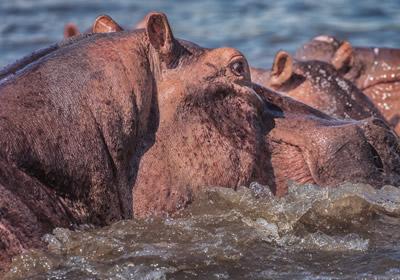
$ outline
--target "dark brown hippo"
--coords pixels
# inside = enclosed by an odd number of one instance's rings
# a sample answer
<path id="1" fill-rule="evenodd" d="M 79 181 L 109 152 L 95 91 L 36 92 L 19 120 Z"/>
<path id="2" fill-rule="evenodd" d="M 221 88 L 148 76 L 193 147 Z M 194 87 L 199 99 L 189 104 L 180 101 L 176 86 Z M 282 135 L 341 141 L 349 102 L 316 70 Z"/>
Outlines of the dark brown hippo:
<path id="1" fill-rule="evenodd" d="M 255 82 L 282 93 L 299 101 L 305 103 L 326 113 L 341 119 L 348 119 L 361 120 L 370 117 L 384 118 L 368 97 L 351 82 L 343 78 L 341 74 L 331 65 L 327 63 L 319 61 L 294 61 L 290 54 L 284 51 L 279 51 L 276 56 L 271 70 L 250 68 L 252 79 Z"/>
<path id="2" fill-rule="evenodd" d="M 330 63 L 337 69 L 344 74 L 344 77 L 355 83 L 372 101 L 378 108 L 394 129 L 399 135 L 400 131 L 400 49 L 368 47 L 354 47 L 346 40 L 341 41 L 329 36 L 322 35 L 310 40 L 297 50 L 295 57 L 301 60 L 320 60 Z"/>

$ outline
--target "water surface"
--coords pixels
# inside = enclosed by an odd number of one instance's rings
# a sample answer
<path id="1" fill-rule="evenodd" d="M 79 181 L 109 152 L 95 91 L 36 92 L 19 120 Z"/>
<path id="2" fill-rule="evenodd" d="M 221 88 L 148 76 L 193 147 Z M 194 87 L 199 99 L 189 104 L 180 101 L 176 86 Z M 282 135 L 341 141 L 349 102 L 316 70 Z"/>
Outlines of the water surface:
<path id="1" fill-rule="evenodd" d="M 298 186 L 291 183 L 288 195 L 282 198 L 266 197 L 256 197 L 249 188 L 242 187 L 238 191 L 222 188 L 205 188 L 198 199 L 183 212 L 164 219 L 125 220 L 100 229 L 85 228 L 76 232 L 59 228 L 44 238 L 49 242 L 48 251 L 30 250 L 15 258 L 11 270 L 4 279 L 400 279 L 400 189 L 388 185 L 378 191 L 367 185 L 344 185 L 338 188 L 322 188 L 311 185 Z"/>
<path id="2" fill-rule="evenodd" d="M 31 250 L 15 258 L 12 268 L 5 279 L 400 279 L 400 190 L 389 186 L 377 191 L 367 185 L 347 185 L 334 189 L 322 189 L 311 185 L 292 186 L 289 196 L 281 198 L 256 198 L 248 188 L 242 188 L 236 192 L 224 189 L 208 189 L 187 209 L 181 213 L 163 220 L 155 219 L 121 221 L 100 230 L 87 226 L 76 232 L 59 228 L 45 237 L 49 244 L 49 251 Z M 205 0 L 201 1 L 141 1 L 119 0 L 108 1 L 0 0 L 0 68 L 33 51 L 59 41 L 63 38 L 65 23 L 73 22 L 82 30 L 91 26 L 98 15 L 107 13 L 123 26 L 134 26 L 149 11 L 161 11 L 166 13 L 176 37 L 189 40 L 208 48 L 227 46 L 234 47 L 243 52 L 252 66 L 269 68 L 277 51 L 282 49 L 293 53 L 303 42 L 322 34 L 332 35 L 340 39 L 347 39 L 354 45 L 399 48 L 400 41 L 400 2 L 396 0 L 353 0 L 299 1 L 291 0 L 269 1 L 242 0 L 218 1 Z"/>

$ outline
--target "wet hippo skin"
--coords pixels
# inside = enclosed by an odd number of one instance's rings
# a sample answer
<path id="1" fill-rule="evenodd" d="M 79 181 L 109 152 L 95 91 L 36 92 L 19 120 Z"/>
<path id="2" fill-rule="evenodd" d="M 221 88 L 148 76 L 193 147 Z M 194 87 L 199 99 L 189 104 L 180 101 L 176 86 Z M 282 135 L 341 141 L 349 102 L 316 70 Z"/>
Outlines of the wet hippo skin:
<path id="1" fill-rule="evenodd" d="M 399 185 L 398 139 L 383 122 L 373 118 L 358 122 L 338 120 L 313 108 L 251 82 L 247 61 L 239 51 L 231 48 L 207 49 L 174 37 L 164 14 L 156 13 L 149 16 L 145 30 L 117 32 L 77 36 L 72 40 L 22 60 L 0 72 L 0 171 L 3 175 L 0 181 L 0 240 L 0 260 L 5 264 L 14 255 L 27 248 L 44 247 L 42 235 L 56 227 L 74 228 L 81 224 L 106 225 L 118 220 L 135 217 L 162 216 L 182 210 L 195 199 L 201 185 L 213 185 L 235 189 L 254 181 L 270 186 L 277 196 L 287 193 L 286 180 L 293 179 L 300 183 L 312 182 L 325 186 L 334 186 L 347 181 L 370 183 L 377 187 L 387 184 Z"/>
<path id="2" fill-rule="evenodd" d="M 385 120 L 383 116 L 367 96 L 350 81 L 342 77 L 341 73 L 331 65 L 325 62 L 317 61 L 294 61 L 290 54 L 284 51 L 279 51 L 276 56 L 271 70 L 263 69 L 250 68 L 253 81 L 291 97 L 301 102 L 305 103 L 326 113 L 341 119 L 348 119 L 361 120 L 370 117 L 376 117 Z"/>
<path id="3" fill-rule="evenodd" d="M 156 13 L 149 16 L 145 30 L 76 36 L 20 60 L 0 72 L 0 171 L 4 176 L 0 182 L 0 212 L 0 248 L 0 261 L 7 262 L 22 249 L 45 246 L 40 236 L 56 227 L 74 227 L 80 224 L 106 225 L 118 220 L 135 216 L 160 215 L 151 211 L 161 206 L 149 199 L 153 189 L 162 184 L 170 189 L 163 193 L 157 193 L 162 208 L 169 212 L 177 212 L 190 202 L 200 183 L 211 184 L 234 188 L 241 184 L 248 184 L 258 164 L 260 148 L 264 139 L 261 118 L 264 104 L 252 89 L 247 62 L 241 53 L 232 48 L 206 49 L 186 41 L 175 39 L 164 14 Z M 179 142 L 156 131 L 186 133 L 192 142 L 182 139 L 181 151 L 176 154 L 171 145 Z M 191 164 L 180 157 L 194 155 Z M 142 202 L 139 198 L 143 188 L 147 194 Z"/>
<path id="4" fill-rule="evenodd" d="M 286 179 L 291 179 L 301 184 L 308 183 L 314 183 L 321 186 L 336 186 L 346 182 L 355 182 L 372 184 L 375 188 L 388 184 L 399 186 L 400 159 L 399 155 L 400 149 L 398 138 L 382 119 L 370 118 L 361 121 L 349 120 L 340 120 L 319 111 L 314 108 L 259 85 L 253 84 L 254 90 L 267 102 L 263 117 L 266 134 L 266 139 L 263 164 L 267 165 L 259 170 L 263 173 L 259 175 L 272 187 L 275 194 L 279 196 L 287 193 Z M 272 172 L 263 172 L 265 170 L 272 170 Z"/>
<path id="5" fill-rule="evenodd" d="M 345 78 L 353 82 L 366 94 L 382 113 L 392 128 L 399 134 L 400 128 L 400 50 L 391 48 L 359 47 L 353 47 L 347 40 L 339 41 L 331 36 L 321 35 L 307 42 L 296 51 L 295 57 L 300 60 L 320 60 L 331 64 L 343 74 Z"/>

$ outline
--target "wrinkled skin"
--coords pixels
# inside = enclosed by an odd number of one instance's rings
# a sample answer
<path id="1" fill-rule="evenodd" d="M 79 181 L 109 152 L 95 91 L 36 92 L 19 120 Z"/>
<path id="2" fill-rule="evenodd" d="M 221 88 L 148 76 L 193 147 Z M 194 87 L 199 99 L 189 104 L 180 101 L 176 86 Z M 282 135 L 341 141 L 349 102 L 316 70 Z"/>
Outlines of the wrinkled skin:
<path id="1" fill-rule="evenodd" d="M 329 36 L 319 36 L 306 43 L 296 51 L 296 58 L 302 60 L 320 60 L 331 64 L 343 74 L 345 78 L 355 83 L 372 101 L 382 113 L 391 126 L 399 134 L 400 128 L 400 49 L 386 48 L 362 47 L 353 47 L 350 43 L 345 40 L 340 42 L 334 38 Z"/>
<path id="2" fill-rule="evenodd" d="M 79 37 L 26 58 L 0 72 L 0 174 L 0 226 L 0 261 L 6 263 L 15 255 L 28 248 L 45 246 L 41 237 L 56 227 L 72 228 L 80 224 L 106 225 L 118 220 L 139 216 L 148 215 L 143 212 L 158 207 L 170 212 L 178 211 L 182 199 L 189 203 L 191 199 L 181 189 L 186 189 L 195 194 L 200 182 L 234 188 L 241 184 L 248 184 L 259 163 L 260 148 L 263 141 L 261 115 L 264 104 L 251 88 L 250 76 L 246 60 L 240 52 L 232 48 L 205 49 L 188 42 L 175 39 L 164 14 L 154 14 L 149 17 L 146 30 L 100 34 Z M 164 206 L 151 207 L 145 202 L 138 201 L 139 191 L 150 192 L 162 183 L 168 188 L 168 197 L 159 196 Z M 197 152 L 191 149 L 198 149 L 198 157 L 189 165 L 186 159 Z M 179 141 L 184 141 L 185 147 L 175 147 Z M 175 148 L 184 154 L 175 154 Z M 178 134 L 171 134 L 172 129 Z"/>
<path id="3" fill-rule="evenodd" d="M 324 96 L 333 95 L 333 102 L 340 104 L 335 107 L 338 114 L 343 118 L 359 119 L 364 121 L 358 122 L 350 120 L 341 121 L 304 104 L 253 83 L 254 90 L 263 98 L 267 105 L 263 114 L 263 132 L 266 136 L 262 149 L 262 159 L 255 177 L 260 182 L 266 182 L 278 197 L 287 193 L 286 179 L 291 179 L 299 183 L 313 183 L 323 186 L 333 186 L 348 182 L 360 182 L 372 184 L 376 187 L 380 187 L 386 184 L 399 185 L 399 143 L 397 137 L 384 121 L 382 116 L 367 97 L 350 82 L 342 78 L 333 67 L 326 63 L 318 62 L 297 63 L 291 64 L 290 55 L 283 52 L 281 56 L 277 55 L 272 72 L 272 78 L 265 75 L 265 71 L 250 68 L 252 79 L 256 78 L 253 74 L 262 74 L 261 79 L 268 77 L 270 84 L 275 86 L 280 85 L 280 89 L 294 88 L 287 92 L 322 92 Z M 154 192 L 154 196 L 150 196 L 153 200 L 149 205 L 155 206 L 160 199 L 159 193 L 165 193 L 164 197 L 170 197 L 172 192 L 166 186 L 160 185 Z M 174 149 L 178 155 L 182 155 L 182 148 L 186 145 L 187 138 L 183 136 L 182 140 L 174 143 L 178 146 Z M 180 199 L 179 208 L 184 207 L 194 194 L 186 189 L 186 196 Z M 154 208 L 150 212 L 163 212 L 168 213 L 174 209 Z M 177 134 L 173 127 L 161 133 L 164 135 L 170 133 Z M 190 170 L 196 170 L 191 158 L 184 165 L 190 164 Z M 148 211 L 135 211 L 135 215 L 141 213 L 148 213 Z M 162 154 L 163 150 L 158 150 L 157 155 Z M 325 101 L 325 106 L 333 106 Z M 199 181 L 207 181 L 206 177 Z M 175 118 L 174 126 L 178 125 Z M 198 156 L 197 150 L 193 157 Z M 148 179 L 156 176 L 147 176 Z M 145 201 L 144 197 L 139 201 Z M 345 102 L 353 106 L 346 105 Z"/>
<path id="4" fill-rule="evenodd" d="M 368 97 L 351 82 L 343 78 L 339 72 L 331 65 L 327 63 L 319 61 L 294 61 L 288 52 L 280 51 L 276 56 L 271 70 L 250 68 L 253 81 L 291 97 L 301 102 L 305 103 L 326 113 L 341 119 L 348 119 L 361 120 L 370 117 L 384 118 Z"/>
<path id="5" fill-rule="evenodd" d="M 369 118 L 361 121 L 345 120 L 339 120 L 304 104 L 254 83 L 253 88 L 266 102 L 266 107 L 263 117 L 264 127 L 266 134 L 266 143 L 262 162 L 263 166 L 260 170 L 264 173 L 259 175 L 271 188 L 278 197 L 287 193 L 286 179 L 292 179 L 299 184 L 312 183 L 322 186 L 336 186 L 345 182 L 366 183 L 379 187 L 388 184 L 399 186 L 400 181 L 400 145 L 397 137 L 384 121 L 376 118 Z M 272 170 L 272 172 L 264 172 L 266 170 Z"/>
<path id="6" fill-rule="evenodd" d="M 44 56 L 36 61 L 29 57 L 8 69 L 0 82 L 0 149 L 0 191 L 5 195 L 0 196 L 0 228 L 1 260 L 6 262 L 24 248 L 44 247 L 41 236 L 56 227 L 72 227 L 85 223 L 104 225 L 120 219 L 135 217 L 160 216 L 181 210 L 194 199 L 201 184 L 233 188 L 255 181 L 269 185 L 277 196 L 287 193 L 286 179 L 295 179 L 298 183 L 315 182 L 322 186 L 339 184 L 347 181 L 370 183 L 377 187 L 387 184 L 399 185 L 398 138 L 378 119 L 370 119 L 360 122 L 340 121 L 304 104 L 252 83 L 247 62 L 241 53 L 231 48 L 205 49 L 188 42 L 175 39 L 164 15 L 155 14 L 149 17 L 146 30 L 92 35 L 60 45 L 53 51 L 47 50 Z"/>

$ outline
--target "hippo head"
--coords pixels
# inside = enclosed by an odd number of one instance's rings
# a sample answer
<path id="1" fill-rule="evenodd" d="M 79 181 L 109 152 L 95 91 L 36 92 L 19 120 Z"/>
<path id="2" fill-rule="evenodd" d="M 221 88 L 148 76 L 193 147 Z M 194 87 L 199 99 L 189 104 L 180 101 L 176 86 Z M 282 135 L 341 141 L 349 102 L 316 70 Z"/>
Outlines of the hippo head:
<path id="1" fill-rule="evenodd" d="M 342 74 L 347 73 L 354 65 L 355 58 L 354 54 L 354 50 L 349 42 L 345 40 L 339 41 L 333 37 L 325 35 L 321 35 L 314 38 L 306 43 L 296 50 L 295 57 L 296 59 L 304 61 L 314 60 L 323 61 L 331 64 Z"/>
<path id="2" fill-rule="evenodd" d="M 400 145 L 397 137 L 381 119 L 371 118 L 359 121 L 342 121 L 321 112 L 311 107 L 256 84 L 252 87 L 266 102 L 266 108 L 263 118 L 265 126 L 266 144 L 260 169 L 259 177 L 279 196 L 287 193 L 286 180 L 291 179 L 300 184 L 313 183 L 322 186 L 336 186 L 346 182 L 371 184 L 375 187 L 380 187 L 386 184 L 400 186 Z"/>
<path id="3" fill-rule="evenodd" d="M 249 68 L 245 57 L 237 50 L 230 48 L 206 49 L 174 37 L 166 19 L 162 14 L 154 14 L 149 17 L 146 29 L 146 33 L 150 43 L 150 53 L 163 63 L 155 65 L 153 71 L 161 82 L 157 83 L 157 99 L 159 118 L 154 144 L 142 157 L 133 190 L 134 216 L 139 217 L 149 215 L 157 215 L 174 212 L 185 207 L 192 199 L 201 185 L 216 185 L 224 187 L 235 188 L 242 184 L 248 184 L 258 166 L 263 138 L 263 132 L 261 118 L 264 106 L 263 102 L 252 89 Z"/>
<path id="4" fill-rule="evenodd" d="M 382 115 L 365 94 L 360 90 L 350 81 L 342 77 L 339 71 L 330 64 L 320 61 L 315 60 L 307 61 L 294 61 L 290 54 L 284 51 L 279 51 L 276 56 L 271 70 L 267 70 L 251 68 L 252 80 L 255 82 L 282 93 L 295 99 L 318 109 L 330 115 L 343 119 L 351 118 L 357 120 L 364 119 L 370 117 L 377 117 L 383 119 Z"/>
<path id="5" fill-rule="evenodd" d="M 399 100 L 400 86 L 399 87 L 400 77 L 399 71 L 400 65 L 400 49 L 365 47 L 353 47 L 345 40 L 340 42 L 332 37 L 323 35 L 315 38 L 307 42 L 296 51 L 296 58 L 300 60 L 320 60 L 331 64 L 347 79 L 351 81 L 366 94 L 381 112 L 391 126 L 399 135 L 400 131 L 400 104 Z"/>

